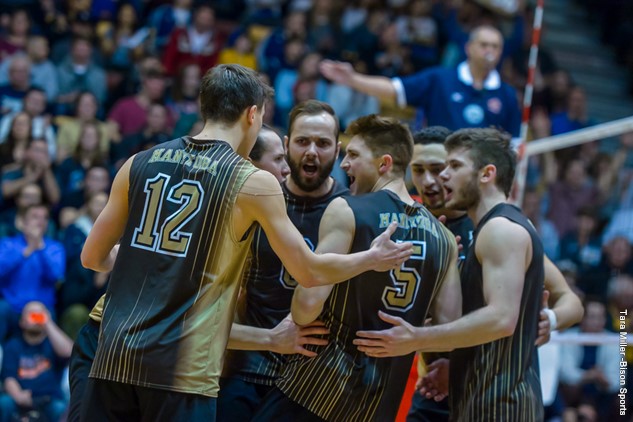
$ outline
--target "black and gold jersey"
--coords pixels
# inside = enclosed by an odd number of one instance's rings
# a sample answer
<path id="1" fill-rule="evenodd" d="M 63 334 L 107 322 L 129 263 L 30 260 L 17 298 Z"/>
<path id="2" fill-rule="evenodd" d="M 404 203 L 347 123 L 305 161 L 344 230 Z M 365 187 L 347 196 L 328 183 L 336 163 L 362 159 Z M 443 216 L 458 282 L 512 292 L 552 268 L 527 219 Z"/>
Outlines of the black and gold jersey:
<path id="1" fill-rule="evenodd" d="M 319 318 L 330 330 L 328 346 L 314 349 L 319 354 L 314 359 L 294 354 L 282 369 L 282 375 L 276 384 L 286 396 L 327 421 L 386 421 L 395 419 L 414 355 L 383 359 L 372 358 L 360 352 L 352 342 L 358 330 L 382 330 L 390 327 L 378 317 L 378 310 L 401 317 L 413 325 L 421 326 L 428 314 L 431 304 L 440 288 L 456 246 L 453 235 L 423 207 L 407 205 L 390 191 L 382 190 L 370 194 L 345 198 L 354 213 L 355 231 L 351 252 L 367 250 L 373 239 L 386 229 L 393 220 L 400 224 L 393 239 L 413 242 L 415 251 L 411 258 L 398 269 L 387 272 L 366 272 L 334 287 Z"/>
<path id="2" fill-rule="evenodd" d="M 525 228 L 532 239 L 532 260 L 526 272 L 517 325 L 513 335 L 473 347 L 453 350 L 450 355 L 450 392 L 451 420 L 460 421 L 543 421 L 543 407 L 539 375 L 538 354 L 535 346 L 544 280 L 543 249 L 538 235 L 525 216 L 514 206 L 503 203 L 491 209 L 479 223 L 474 234 L 474 241 L 461 271 L 462 282 L 463 314 L 467 314 L 485 306 L 482 270 L 474 252 L 478 234 L 489 220 L 496 217 L 503 217 Z"/>
<path id="3" fill-rule="evenodd" d="M 276 326 L 289 315 L 292 296 L 297 283 L 284 268 L 282 263 L 272 249 L 263 230 L 259 227 L 255 232 L 251 247 L 252 253 L 251 263 L 246 273 L 237 314 L 236 321 L 245 325 L 270 329 Z M 283 183 L 282 188 L 287 204 L 287 211 L 290 219 L 300 232 L 311 250 L 315 250 L 317 243 L 321 217 L 332 200 L 348 192 L 346 188 L 334 181 L 332 188 L 326 195 L 316 198 L 293 195 Z M 223 376 L 240 378 L 246 381 L 267 385 L 272 385 L 286 359 L 284 355 L 266 351 L 248 351 L 228 350 L 223 373 Z"/>
<path id="4" fill-rule="evenodd" d="M 129 179 L 128 204 L 129 216 L 106 294 L 98 348 L 90 377 L 187 393 L 216 396 L 223 358 L 233 318 L 235 302 L 245 262 L 249 253 L 253 229 L 242 239 L 236 238 L 233 229 L 233 210 L 238 193 L 249 176 L 258 169 L 235 153 L 228 143 L 221 141 L 199 141 L 188 138 L 179 138 L 139 153 L 132 162 Z"/>

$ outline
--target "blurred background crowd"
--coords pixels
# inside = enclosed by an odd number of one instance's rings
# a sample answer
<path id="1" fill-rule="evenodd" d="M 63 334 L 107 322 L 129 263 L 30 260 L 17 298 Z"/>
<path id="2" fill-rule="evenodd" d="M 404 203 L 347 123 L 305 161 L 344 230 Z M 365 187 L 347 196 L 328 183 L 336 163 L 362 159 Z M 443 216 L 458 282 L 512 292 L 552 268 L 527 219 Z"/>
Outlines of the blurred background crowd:
<path id="1" fill-rule="evenodd" d="M 315 98 L 332 104 L 343 128 L 357 117 L 376 112 L 401 118 L 415 130 L 425 126 L 424 114 L 414 109 L 399 109 L 321 77 L 318 64 L 325 58 L 350 62 L 358 72 L 389 77 L 405 76 L 433 66 L 455 67 L 465 59 L 464 47 L 471 29 L 486 23 L 500 28 L 506 41 L 498 69 L 504 81 L 516 88 L 520 102 L 526 80 L 534 7 L 528 0 L 511 13 L 471 0 L 221 0 L 198 2 L 191 0 L 0 0 L 0 342 L 4 344 L 29 326 L 20 316 L 25 305 L 33 300 L 44 304 L 51 319 L 72 339 L 87 320 L 90 308 L 105 290 L 108 276 L 82 268 L 79 258 L 83 242 L 105 204 L 115 171 L 134 153 L 179 136 L 200 131 L 197 96 L 201 75 L 215 64 L 236 63 L 256 69 L 275 90 L 274 102 L 267 105 L 266 122 L 285 134 L 288 111 L 301 100 Z M 633 307 L 633 132 L 530 158 L 524 210 L 540 232 L 548 257 L 557 262 L 570 283 L 592 308 L 579 330 L 588 332 L 619 331 L 619 312 Z M 537 139 L 591 126 L 600 121 L 589 113 L 587 93 L 556 60 L 552 50 L 541 46 L 528 138 Z M 619 63 L 633 74 L 633 4 L 625 0 L 568 0 L 569 7 L 584 8 L 605 49 L 613 50 Z M 614 393 L 619 387 L 602 363 L 601 351 L 582 349 L 587 356 L 572 375 L 563 376 L 558 408 L 575 407 L 589 418 L 600 418 L 597 402 L 585 398 Z M 62 389 L 45 384 L 42 395 L 63 398 Z"/>

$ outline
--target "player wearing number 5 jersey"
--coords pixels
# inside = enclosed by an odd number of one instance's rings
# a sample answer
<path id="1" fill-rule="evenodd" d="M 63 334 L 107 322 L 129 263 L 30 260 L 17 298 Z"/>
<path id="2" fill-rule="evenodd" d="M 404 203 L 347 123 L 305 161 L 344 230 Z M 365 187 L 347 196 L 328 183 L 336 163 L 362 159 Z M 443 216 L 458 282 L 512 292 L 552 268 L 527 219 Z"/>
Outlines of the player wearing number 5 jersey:
<path id="1" fill-rule="evenodd" d="M 354 121 L 348 129 L 351 138 L 342 167 L 350 177 L 352 194 L 368 194 L 335 199 L 325 211 L 321 224 L 317 252 L 353 252 L 367 248 L 374 237 L 392 222 L 399 223 L 395 238 L 411 241 L 414 245 L 414 254 L 402 266 L 387 273 L 366 272 L 332 288 L 306 288 L 298 286 L 293 297 L 292 316 L 298 324 L 307 324 L 318 317 L 330 330 L 329 343 L 315 358 L 309 359 L 296 355 L 291 357 L 283 368 L 276 390 L 269 393 L 254 420 L 265 421 L 323 420 L 332 421 L 394 421 L 414 354 L 392 359 L 378 359 L 359 352 L 352 342 L 358 330 L 382 329 L 388 326 L 379 311 L 399 316 L 415 325 L 422 325 L 429 314 L 441 322 L 454 318 L 459 314 L 461 304 L 460 297 L 452 297 L 447 292 L 455 292 L 459 282 L 457 271 L 457 247 L 453 235 L 426 210 L 409 196 L 403 179 L 405 170 L 411 158 L 413 143 L 409 130 L 394 119 L 371 115 Z"/>
<path id="2" fill-rule="evenodd" d="M 126 162 L 115 179 L 109 201 L 93 227 L 82 251 L 82 264 L 98 271 L 112 271 L 105 302 L 98 346 L 81 412 L 83 421 L 140 420 L 215 420 L 215 399 L 240 279 L 257 223 L 261 225 L 272 247 L 292 275 L 309 285 L 335 283 L 370 269 L 387 270 L 410 256 L 411 244 L 403 247 L 388 241 L 389 230 L 366 252 L 353 255 L 314 255 L 289 220 L 279 183 L 271 173 L 259 171 L 245 159 L 253 145 L 261 127 L 265 101 L 273 93 L 252 71 L 236 64 L 212 68 L 201 81 L 200 105 L 205 124 L 200 134 L 167 142 L 136 155 Z M 118 254 L 114 245 L 120 239 Z"/>

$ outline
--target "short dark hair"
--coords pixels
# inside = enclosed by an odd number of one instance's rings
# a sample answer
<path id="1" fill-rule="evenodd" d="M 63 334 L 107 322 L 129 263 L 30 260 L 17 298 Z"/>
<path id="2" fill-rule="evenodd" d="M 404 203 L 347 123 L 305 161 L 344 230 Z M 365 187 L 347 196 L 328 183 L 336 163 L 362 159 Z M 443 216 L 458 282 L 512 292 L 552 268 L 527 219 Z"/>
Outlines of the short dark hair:
<path id="1" fill-rule="evenodd" d="M 278 136 L 280 135 L 270 126 L 266 124 L 263 124 L 261 129 L 257 136 L 256 141 L 249 155 L 249 158 L 254 161 L 259 161 L 263 155 L 266 151 L 266 147 L 265 142 L 262 136 L 261 136 L 263 132 L 267 131 L 272 132 Z"/>
<path id="2" fill-rule="evenodd" d="M 266 101 L 273 96 L 274 90 L 260 79 L 255 71 L 237 64 L 226 64 L 216 66 L 209 70 L 202 79 L 200 89 L 200 110 L 204 121 L 211 121 L 225 124 L 229 126 L 235 124 L 246 109 L 254 105 L 261 109 Z"/>
<path id="3" fill-rule="evenodd" d="M 442 126 L 430 126 L 422 129 L 413 134 L 413 138 L 414 144 L 418 144 L 425 145 L 438 143 L 443 144 L 448 137 L 453 133 L 450 129 Z"/>
<path id="4" fill-rule="evenodd" d="M 458 130 L 448 137 L 445 143 L 445 147 L 448 153 L 456 149 L 465 148 L 469 150 L 469 155 L 473 162 L 476 169 L 478 170 L 489 164 L 493 164 L 497 168 L 496 185 L 508 196 L 511 190 L 516 170 L 516 153 L 512 150 L 510 145 L 511 137 L 508 133 L 491 128 L 469 128 Z"/>
<path id="5" fill-rule="evenodd" d="M 374 114 L 355 119 L 349 126 L 345 132 L 350 136 L 361 136 L 374 157 L 376 157 L 386 154 L 391 156 L 393 160 L 393 172 L 399 175 L 403 176 L 412 158 L 413 150 L 413 138 L 408 127 L 401 123 L 397 119 L 389 117 L 384 117 Z"/>
<path id="6" fill-rule="evenodd" d="M 328 104 L 324 102 L 312 99 L 301 102 L 294 106 L 289 113 L 288 136 L 290 139 L 294 123 L 299 116 L 306 115 L 317 115 L 323 113 L 331 115 L 335 123 L 335 136 L 337 140 L 340 129 L 338 117 L 337 117 L 333 108 Z"/>

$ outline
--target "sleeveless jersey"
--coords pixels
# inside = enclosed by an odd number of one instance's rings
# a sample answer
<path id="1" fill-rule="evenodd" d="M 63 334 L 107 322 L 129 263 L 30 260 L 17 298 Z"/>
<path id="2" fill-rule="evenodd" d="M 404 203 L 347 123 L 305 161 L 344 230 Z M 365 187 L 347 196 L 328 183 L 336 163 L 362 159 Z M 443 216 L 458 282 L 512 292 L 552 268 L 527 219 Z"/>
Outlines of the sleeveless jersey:
<path id="1" fill-rule="evenodd" d="M 249 176 L 258 169 L 235 153 L 228 143 L 221 141 L 195 141 L 189 138 L 178 138 L 140 153 L 134 158 L 130 171 L 128 199 L 129 218 L 122 239 L 107 291 L 98 348 L 90 377 L 142 386 L 216 397 L 225 348 L 233 319 L 235 302 L 253 231 L 242 239 L 236 239 L 233 230 L 233 210 L 238 193 Z"/>
<path id="2" fill-rule="evenodd" d="M 451 420 L 460 421 L 517 421 L 534 422 L 543 420 L 543 407 L 540 384 L 537 348 L 535 346 L 544 281 L 543 248 L 537 233 L 524 215 L 514 206 L 504 203 L 495 206 L 483 217 L 474 234 L 474 243 L 461 270 L 463 305 L 463 316 L 485 306 L 483 289 L 482 268 L 474 252 L 478 233 L 489 220 L 496 217 L 503 217 L 525 228 L 530 235 L 532 242 L 532 260 L 526 272 L 517 325 L 513 335 L 477 346 L 454 350 L 450 356 L 450 386 Z"/>
<path id="3" fill-rule="evenodd" d="M 472 245 L 474 229 L 472 221 L 466 213 L 463 216 L 452 219 L 446 221 L 447 228 L 456 236 L 461 236 L 461 243 L 463 247 L 459 254 L 459 259 L 458 263 L 461 265 L 465 259 L 469 250 Z"/>
<path id="4" fill-rule="evenodd" d="M 255 232 L 253 242 L 251 246 L 252 254 L 251 264 L 245 276 L 244 288 L 240 298 L 236 321 L 245 325 L 269 329 L 276 326 L 289 315 L 292 296 L 297 283 L 284 268 L 280 260 L 272 249 L 263 230 L 259 227 Z M 335 181 L 332 188 L 327 194 L 319 198 L 303 197 L 294 195 L 282 183 L 282 187 L 287 203 L 287 212 L 294 225 L 299 229 L 310 249 L 315 250 L 317 243 L 321 217 L 331 200 L 348 192 L 346 188 Z M 246 381 L 270 386 L 278 376 L 281 366 L 286 360 L 286 356 L 266 351 L 250 351 L 228 350 L 223 376 L 240 378 Z"/>
<path id="5" fill-rule="evenodd" d="M 395 419 L 414 355 L 383 359 L 372 358 L 358 351 L 352 343 L 357 330 L 381 330 L 391 327 L 377 316 L 379 310 L 401 317 L 413 325 L 422 326 L 430 306 L 440 287 L 456 245 L 452 234 L 421 205 L 411 206 L 404 203 L 393 192 L 383 190 L 358 197 L 345 197 L 355 217 L 355 233 L 350 253 L 367 250 L 373 239 L 386 229 L 393 220 L 400 224 L 393 239 L 413 241 L 415 250 L 414 255 L 398 269 L 387 272 L 366 272 L 334 287 L 319 318 L 330 330 L 328 347 L 312 348 L 319 354 L 314 359 L 294 354 L 282 369 L 282 375 L 276 384 L 287 397 L 327 421 L 386 421 Z"/>

